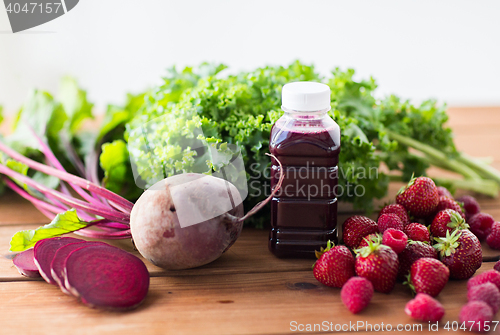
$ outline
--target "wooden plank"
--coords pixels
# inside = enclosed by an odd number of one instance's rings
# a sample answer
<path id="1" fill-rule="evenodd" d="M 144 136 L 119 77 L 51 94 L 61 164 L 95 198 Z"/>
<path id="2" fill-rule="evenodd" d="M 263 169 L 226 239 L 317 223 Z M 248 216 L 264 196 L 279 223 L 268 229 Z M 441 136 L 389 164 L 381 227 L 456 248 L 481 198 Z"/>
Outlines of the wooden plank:
<path id="1" fill-rule="evenodd" d="M 29 224 L 43 224 L 51 222 L 42 214 L 29 202 L 10 190 L 7 190 L 0 198 L 0 227 L 6 225 Z"/>
<path id="2" fill-rule="evenodd" d="M 193 269 L 178 271 L 167 271 L 155 266 L 143 258 L 134 248 L 130 240 L 119 240 L 105 241 L 108 243 L 119 247 L 141 258 L 145 263 L 152 276 L 182 276 L 191 275 L 195 276 L 234 273 L 252 273 L 275 272 L 307 270 L 311 269 L 314 260 L 306 259 L 279 259 L 275 257 L 267 250 L 268 230 L 244 229 L 241 236 L 237 241 L 234 246 L 230 249 L 217 260 L 211 263 L 201 267 Z M 29 280 L 34 280 L 21 276 L 13 265 L 11 259 L 13 255 L 8 250 L 11 237 L 16 231 L 24 229 L 32 229 L 38 227 L 35 225 L 25 225 L 23 226 L 8 226 L 0 228 L 0 281 Z M 71 234 L 67 236 L 81 237 Z"/>
<path id="3" fill-rule="evenodd" d="M 158 277 L 152 278 L 150 292 L 144 304 L 134 312 L 121 314 L 94 310 L 81 305 L 72 297 L 64 295 L 54 286 L 41 282 L 18 282 L 0 283 L 0 314 L 2 318 L 2 334 L 17 333 L 27 319 L 37 334 L 88 334 L 91 328 L 92 333 L 160 334 L 283 334 L 292 333 L 294 320 L 299 324 L 320 324 L 324 321 L 334 324 L 346 324 L 362 321 L 373 325 L 390 324 L 395 328 L 398 324 L 409 325 L 418 323 L 404 314 L 404 306 L 412 297 L 408 289 L 399 284 L 390 295 L 376 293 L 369 307 L 357 315 L 349 313 L 339 299 L 339 289 L 325 287 L 317 282 L 310 271 L 290 272 L 193 276 Z M 438 298 L 446 309 L 446 314 L 441 323 L 441 327 L 448 321 L 456 321 L 460 309 L 466 302 L 466 281 L 450 281 Z M 494 264 L 488 263 L 482 266 L 478 273 L 491 269 Z M 440 333 L 450 333 L 441 328 Z"/>
<path id="4" fill-rule="evenodd" d="M 447 111 L 449 118 L 447 125 L 454 129 L 457 125 L 458 126 L 466 125 L 472 128 L 482 129 L 480 126 L 495 125 L 500 125 L 500 107 L 496 106 L 497 107 L 449 107 Z"/>

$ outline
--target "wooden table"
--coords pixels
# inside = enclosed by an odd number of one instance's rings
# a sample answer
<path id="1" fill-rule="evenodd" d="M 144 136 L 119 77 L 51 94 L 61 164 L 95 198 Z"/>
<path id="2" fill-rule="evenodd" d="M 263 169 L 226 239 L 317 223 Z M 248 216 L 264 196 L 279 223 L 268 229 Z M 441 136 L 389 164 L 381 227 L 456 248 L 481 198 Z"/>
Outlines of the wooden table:
<path id="1" fill-rule="evenodd" d="M 344 327 L 343 332 L 354 332 L 349 324 L 372 324 L 372 329 L 361 326 L 356 333 L 362 334 L 390 325 L 394 331 L 399 324 L 411 328 L 404 333 L 420 333 L 428 331 L 428 324 L 421 324 L 405 315 L 404 306 L 411 297 L 410 292 L 399 283 L 390 295 L 376 293 L 369 307 L 358 315 L 352 315 L 341 303 L 338 289 L 328 288 L 318 283 L 311 273 L 312 260 L 275 259 L 267 250 L 267 231 L 244 229 L 241 237 L 231 249 L 218 260 L 204 267 L 189 270 L 166 272 L 145 261 L 151 273 L 151 288 L 145 303 L 135 311 L 124 313 L 103 312 L 85 307 L 72 297 L 65 295 L 56 287 L 39 280 L 28 279 L 20 275 L 12 264 L 8 250 L 10 237 L 18 230 L 35 228 L 48 221 L 27 202 L 10 193 L 0 199 L 0 334 L 236 334 L 287 334 L 308 326 Z M 500 108 L 452 108 L 450 112 L 450 126 L 455 130 L 457 147 L 474 156 L 494 156 L 494 166 L 500 169 L 500 153 L 498 147 L 500 143 Z M 437 333 L 451 333 L 443 329 L 444 323 L 456 321 L 461 306 L 466 303 L 466 281 L 450 281 L 438 298 L 444 305 L 446 313 Z M 500 220 L 500 200 L 479 197 L 482 209 Z M 500 256 L 500 251 L 491 250 L 484 245 L 484 262 L 478 273 L 491 269 Z M 130 241 L 119 241 L 111 243 L 133 252 Z M 391 185 L 390 194 L 392 198 L 400 185 Z M 324 329 L 317 329 L 308 333 L 323 333 Z M 443 174 L 437 170 L 432 170 L 433 175 Z M 345 219 L 349 213 L 343 213 L 340 219 Z M 500 334 L 500 325 L 495 332 Z"/>

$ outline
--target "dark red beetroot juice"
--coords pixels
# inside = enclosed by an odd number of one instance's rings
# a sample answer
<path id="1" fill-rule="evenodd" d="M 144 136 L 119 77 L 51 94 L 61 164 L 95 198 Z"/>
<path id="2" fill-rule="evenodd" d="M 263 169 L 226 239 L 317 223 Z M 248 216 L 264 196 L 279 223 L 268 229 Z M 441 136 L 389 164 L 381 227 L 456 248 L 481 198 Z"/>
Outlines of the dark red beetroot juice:
<path id="1" fill-rule="evenodd" d="M 284 179 L 281 189 L 271 202 L 271 226 L 269 248 L 273 254 L 279 257 L 315 257 L 315 251 L 326 245 L 327 240 L 337 241 L 337 199 L 335 193 L 338 177 L 338 158 L 340 150 L 340 128 L 327 113 L 330 109 L 330 90 L 327 85 L 311 82 L 298 82 L 285 85 L 282 92 L 282 109 L 286 112 L 272 127 L 270 142 L 270 152 L 278 158 L 283 166 Z M 273 188 L 279 178 L 280 168 L 276 161 L 272 160 L 271 184 Z"/>

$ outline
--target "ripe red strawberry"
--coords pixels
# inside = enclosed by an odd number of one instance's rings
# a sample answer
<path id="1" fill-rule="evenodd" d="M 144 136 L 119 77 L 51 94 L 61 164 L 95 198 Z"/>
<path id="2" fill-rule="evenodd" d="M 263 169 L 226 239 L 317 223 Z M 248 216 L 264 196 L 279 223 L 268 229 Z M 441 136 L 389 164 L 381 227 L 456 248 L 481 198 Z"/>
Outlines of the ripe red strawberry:
<path id="1" fill-rule="evenodd" d="M 445 196 L 450 198 L 453 199 L 453 197 L 449 190 L 446 188 L 442 186 L 437 186 L 438 194 L 441 198 L 441 196 Z"/>
<path id="2" fill-rule="evenodd" d="M 417 241 L 408 242 L 406 248 L 398 256 L 399 261 L 398 280 L 401 281 L 405 281 L 408 274 L 414 262 L 419 259 L 424 257 L 428 257 L 437 259 L 438 257 L 437 251 L 430 245 L 426 243 Z"/>
<path id="3" fill-rule="evenodd" d="M 373 233 L 363 238 L 357 247 L 358 249 L 363 247 L 368 246 L 370 241 L 373 242 L 381 244 L 382 242 L 382 235 L 379 233 Z"/>
<path id="4" fill-rule="evenodd" d="M 497 270 L 495 271 L 500 272 L 500 261 L 497 261 L 494 266 L 494 270 Z"/>
<path id="5" fill-rule="evenodd" d="M 370 234 L 378 232 L 378 227 L 376 222 L 367 217 L 359 215 L 355 215 L 347 219 L 344 223 L 342 229 L 343 229 L 342 234 L 343 241 L 346 246 L 352 249 L 356 248 L 364 237 Z"/>
<path id="6" fill-rule="evenodd" d="M 489 234 L 486 239 L 488 246 L 493 249 L 500 250 L 500 222 L 494 222 L 491 228 L 491 232 Z"/>
<path id="7" fill-rule="evenodd" d="M 414 262 L 411 268 L 407 283 L 414 293 L 425 293 L 435 298 L 442 290 L 448 281 L 450 272 L 448 268 L 440 261 L 434 258 L 423 257 Z"/>
<path id="8" fill-rule="evenodd" d="M 476 214 L 480 212 L 480 208 L 479 204 L 475 198 L 471 196 L 467 195 L 466 195 L 457 199 L 457 201 L 463 203 L 463 207 L 465 212 L 467 222 L 469 218 Z"/>
<path id="9" fill-rule="evenodd" d="M 394 228 L 394 229 L 402 231 L 403 229 L 403 223 L 397 214 L 382 214 L 378 219 L 377 221 L 378 227 L 379 232 L 382 233 L 389 228 Z"/>
<path id="10" fill-rule="evenodd" d="M 438 243 L 433 246 L 438 250 L 440 259 L 450 270 L 450 278 L 455 279 L 466 279 L 471 277 L 482 264 L 482 254 L 481 245 L 478 239 L 473 233 L 466 229 L 467 230 L 456 230 L 451 233 L 448 230 L 445 237 L 434 238 Z"/>
<path id="11" fill-rule="evenodd" d="M 401 205 L 410 212 L 410 214 L 418 218 L 424 218 L 435 212 L 437 206 L 439 201 L 438 192 L 437 188 L 432 179 L 425 177 L 420 177 L 416 178 L 412 178 L 408 184 L 400 190 L 396 198 L 396 202 Z"/>
<path id="12" fill-rule="evenodd" d="M 438 205 L 436 209 L 436 213 L 446 209 L 451 209 L 457 211 L 465 220 L 465 216 L 459 203 L 452 199 L 452 198 L 444 196 L 440 196 L 439 199 Z"/>
<path id="13" fill-rule="evenodd" d="M 430 228 L 430 232 L 436 237 L 445 237 L 447 231 L 451 232 L 457 229 L 461 230 L 465 229 L 469 227 L 465 221 L 459 213 L 451 209 L 445 209 L 447 210 L 440 211 L 435 217 L 431 224 Z"/>
<path id="14" fill-rule="evenodd" d="M 430 237 L 430 234 L 428 228 L 422 224 L 418 223 L 410 223 L 410 224 L 406 226 L 403 230 L 404 232 L 407 236 L 409 240 L 425 242 L 431 243 Z"/>
<path id="15" fill-rule="evenodd" d="M 349 311 L 355 314 L 361 311 L 367 307 L 373 296 L 374 290 L 372 283 L 368 279 L 361 277 L 352 277 L 345 283 L 341 290 L 341 299 L 342 301 Z"/>
<path id="16" fill-rule="evenodd" d="M 358 276 L 366 278 L 371 281 L 375 290 L 382 293 L 389 293 L 394 288 L 398 271 L 398 256 L 390 247 L 376 243 L 370 242 L 368 246 L 356 250 L 357 257 L 355 263 L 355 271 Z"/>
<path id="17" fill-rule="evenodd" d="M 468 301 L 482 301 L 488 304 L 492 309 L 494 314 L 496 314 L 500 308 L 500 292 L 497 287 L 493 284 L 489 282 L 483 284 L 474 286 L 468 291 L 467 295 Z"/>
<path id="18" fill-rule="evenodd" d="M 468 280 L 467 287 L 468 291 L 469 290 L 474 286 L 483 284 L 488 282 L 492 283 L 497 286 L 497 287 L 500 291 L 500 272 L 499 272 L 495 270 L 488 270 Z"/>
<path id="19" fill-rule="evenodd" d="M 464 323 L 469 330 L 476 332 L 485 332 L 485 325 L 487 324 L 491 326 L 491 322 L 494 316 L 492 308 L 484 302 L 480 301 L 472 301 L 464 305 L 461 310 L 459 314 L 459 322 L 460 324 Z"/>
<path id="20" fill-rule="evenodd" d="M 403 224 L 403 226 L 405 226 L 410 223 L 410 218 L 408 212 L 403 206 L 399 204 L 393 203 L 393 204 L 386 205 L 380 212 L 379 216 L 385 214 L 396 214 L 401 220 Z"/>
<path id="21" fill-rule="evenodd" d="M 424 322 L 432 322 L 434 323 L 440 321 L 444 315 L 445 311 L 443 307 L 440 302 L 428 295 L 424 293 L 418 293 L 415 297 L 406 304 L 405 311 L 406 314 L 416 320 Z"/>
<path id="22" fill-rule="evenodd" d="M 329 241 L 326 249 L 316 253 L 318 258 L 313 267 L 313 272 L 314 276 L 318 281 L 327 286 L 340 288 L 345 284 L 347 280 L 355 275 L 354 267 L 355 261 L 353 255 L 347 247 L 343 246 L 332 246 L 332 243 Z"/>
<path id="23" fill-rule="evenodd" d="M 384 231 L 382 239 L 382 244 L 386 245 L 390 247 L 398 254 L 404 250 L 406 246 L 408 238 L 407 237 L 405 233 L 399 230 L 397 230 L 393 228 L 388 228 L 388 229 Z"/>
<path id="24" fill-rule="evenodd" d="M 493 223 L 495 222 L 494 218 L 490 215 L 485 213 L 478 213 L 470 217 L 468 223 L 470 227 L 469 229 L 477 236 L 480 241 L 485 240 L 487 236 L 491 233 Z"/>

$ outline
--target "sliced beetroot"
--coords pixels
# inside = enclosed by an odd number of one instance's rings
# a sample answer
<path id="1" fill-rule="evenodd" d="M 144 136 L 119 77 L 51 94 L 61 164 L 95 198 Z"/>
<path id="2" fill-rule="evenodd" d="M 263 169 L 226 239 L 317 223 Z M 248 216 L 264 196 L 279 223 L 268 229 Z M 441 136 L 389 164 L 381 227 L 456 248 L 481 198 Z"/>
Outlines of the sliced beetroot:
<path id="1" fill-rule="evenodd" d="M 54 280 L 59 286 L 63 292 L 67 294 L 71 294 L 65 287 L 64 273 L 65 269 L 64 267 L 65 261 L 68 255 L 73 251 L 82 248 L 95 245 L 102 245 L 106 243 L 100 242 L 91 242 L 83 241 L 81 242 L 71 243 L 63 246 L 56 250 L 53 259 L 51 263 L 51 275 Z"/>
<path id="2" fill-rule="evenodd" d="M 131 309 L 139 305 L 146 297 L 149 287 L 149 273 L 143 262 L 135 256 L 118 248 L 107 245 L 99 245 L 82 248 L 72 251 L 66 259 L 65 264 L 65 286 L 72 294 L 79 297 L 84 304 L 93 307 L 115 310 Z"/>
<path id="3" fill-rule="evenodd" d="M 57 285 L 51 274 L 51 263 L 54 256 L 58 248 L 71 243 L 84 242 L 84 240 L 79 239 L 75 238 L 65 237 L 55 237 L 53 238 L 46 239 L 36 242 L 34 249 L 34 261 L 39 271 L 41 276 L 50 284 Z"/>
<path id="4" fill-rule="evenodd" d="M 16 267 L 21 274 L 27 277 L 36 278 L 41 276 L 37 267 L 34 261 L 34 249 L 32 248 L 18 254 L 13 258 L 13 262 Z"/>

